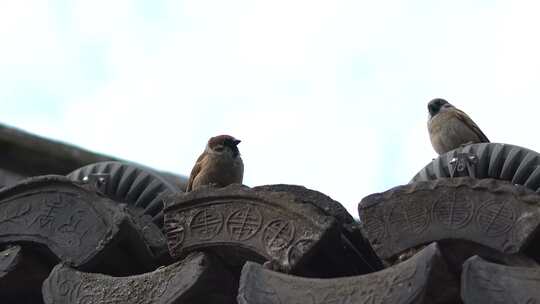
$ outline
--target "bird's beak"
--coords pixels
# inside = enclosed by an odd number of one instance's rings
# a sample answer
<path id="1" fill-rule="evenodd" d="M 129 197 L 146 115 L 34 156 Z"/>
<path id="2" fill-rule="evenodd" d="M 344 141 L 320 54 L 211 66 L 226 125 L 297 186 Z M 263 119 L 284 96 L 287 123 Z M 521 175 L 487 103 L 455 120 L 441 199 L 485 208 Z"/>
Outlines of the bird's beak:
<path id="1" fill-rule="evenodd" d="M 242 141 L 240 140 L 237 139 L 233 140 L 233 145 L 236 146 Z"/>

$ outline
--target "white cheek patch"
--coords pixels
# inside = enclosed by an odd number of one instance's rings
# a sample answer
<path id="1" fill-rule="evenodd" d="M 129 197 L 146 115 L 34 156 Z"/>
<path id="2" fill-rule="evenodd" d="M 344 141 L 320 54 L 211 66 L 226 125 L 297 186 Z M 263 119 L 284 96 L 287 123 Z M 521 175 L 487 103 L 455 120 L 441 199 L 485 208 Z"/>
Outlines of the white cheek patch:
<path id="1" fill-rule="evenodd" d="M 444 104 L 442 108 L 443 109 L 449 109 L 453 107 L 451 104 Z"/>

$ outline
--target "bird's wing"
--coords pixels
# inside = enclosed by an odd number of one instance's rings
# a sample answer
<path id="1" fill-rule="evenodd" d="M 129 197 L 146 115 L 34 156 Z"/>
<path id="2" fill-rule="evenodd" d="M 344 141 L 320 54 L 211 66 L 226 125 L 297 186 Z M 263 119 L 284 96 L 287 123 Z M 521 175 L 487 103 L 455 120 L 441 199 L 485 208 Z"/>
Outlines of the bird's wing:
<path id="1" fill-rule="evenodd" d="M 490 142 L 488 138 L 487 137 L 476 124 L 467 114 L 457 108 L 455 109 L 456 117 L 468 126 L 473 132 L 477 134 L 480 139 L 481 142 L 485 142 L 489 143 Z"/>
<path id="2" fill-rule="evenodd" d="M 199 173 L 202 167 L 202 162 L 205 155 L 203 152 L 198 158 L 190 174 L 188 182 L 186 189 L 186 192 L 188 192 L 192 190 L 193 184 L 195 178 Z"/>

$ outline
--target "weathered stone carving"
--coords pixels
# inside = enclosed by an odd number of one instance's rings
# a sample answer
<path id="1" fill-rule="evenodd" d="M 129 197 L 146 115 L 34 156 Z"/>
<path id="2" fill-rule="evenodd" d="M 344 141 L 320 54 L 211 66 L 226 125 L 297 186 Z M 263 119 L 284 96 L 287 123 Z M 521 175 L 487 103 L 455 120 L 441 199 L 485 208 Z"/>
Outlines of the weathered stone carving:
<path id="1" fill-rule="evenodd" d="M 257 191 L 241 185 L 232 185 L 221 189 L 204 188 L 185 194 L 169 197 L 165 212 L 165 229 L 171 254 L 176 258 L 180 258 L 193 250 L 217 248 L 216 252 L 225 257 L 226 261 L 238 267 L 242 266 L 245 260 L 263 261 L 271 260 L 277 263 L 283 271 L 291 271 L 304 262 L 304 258 L 325 242 L 339 238 L 336 221 L 332 217 L 326 216 L 312 205 L 298 202 L 293 195 L 283 192 Z"/>
<path id="2" fill-rule="evenodd" d="M 113 254 L 118 257 L 120 241 L 128 243 L 122 246 L 130 249 L 129 254 L 125 253 L 124 257 L 129 261 L 133 257 L 140 262 L 140 266 L 132 269 L 147 270 L 152 267 L 152 254 L 142 240 L 141 234 L 120 206 L 116 206 L 109 200 L 74 184 L 64 176 L 43 176 L 27 179 L 13 186 L 0 191 L 0 243 L 24 242 L 31 246 L 46 247 L 51 255 L 67 264 L 84 269 L 95 266 L 104 261 L 107 254 Z M 113 262 L 111 266 L 123 264 L 123 260 Z"/>
<path id="3" fill-rule="evenodd" d="M 382 263 L 371 247 L 370 243 L 362 234 L 360 226 L 341 204 L 320 192 L 296 185 L 277 184 L 254 187 L 253 190 L 262 191 L 285 192 L 294 195 L 297 201 L 317 207 L 323 214 L 334 217 L 338 223 L 338 227 L 341 233 L 340 240 L 335 241 L 342 244 L 331 246 L 325 246 L 304 268 L 309 269 L 311 273 L 304 272 L 303 275 L 318 277 L 331 277 L 357 275 L 369 273 L 383 269 Z"/>
<path id="4" fill-rule="evenodd" d="M 500 143 L 479 143 L 464 146 L 448 152 L 434 159 L 415 175 L 411 182 L 424 181 L 452 177 L 462 177 L 467 176 L 481 179 L 490 178 L 507 181 L 516 184 L 522 185 L 534 191 L 540 190 L 540 154 L 534 151 L 521 147 L 513 145 Z"/>
<path id="5" fill-rule="evenodd" d="M 183 192 L 187 181 L 184 177 L 175 179 L 179 183 L 173 183 L 164 175 L 146 167 L 129 163 L 114 161 L 108 161 L 88 165 L 72 172 L 67 176 L 72 180 L 90 182 L 94 175 L 102 177 L 101 181 L 97 181 L 97 190 L 113 200 L 120 203 L 125 203 L 133 207 L 137 207 L 142 209 L 144 214 L 152 216 L 156 224 L 161 228 L 163 224 L 162 217 L 163 203 L 160 195 L 162 194 Z"/>
<path id="6" fill-rule="evenodd" d="M 268 270 L 255 263 L 249 262 L 243 267 L 238 298 L 240 304 L 260 303 L 275 304 L 295 303 L 316 304 L 345 303 L 402 303 L 452 303 L 458 298 L 457 282 L 449 272 L 436 244 L 431 244 L 412 258 L 402 263 L 381 271 L 365 275 L 330 279 L 310 279 L 292 276 Z"/>
<path id="7" fill-rule="evenodd" d="M 394 188 L 386 192 L 371 195 L 363 199 L 359 205 L 359 212 L 363 228 L 374 249 L 382 258 L 387 259 L 395 256 L 404 250 L 434 241 L 452 239 L 471 241 L 508 254 L 520 252 L 529 242 L 529 238 L 537 228 L 540 221 L 540 210 L 537 205 L 540 200 L 540 196 L 527 188 L 491 179 L 453 178 L 451 179 L 442 179 L 426 182 L 419 182 Z"/>
<path id="8" fill-rule="evenodd" d="M 142 238 L 141 239 L 152 252 L 153 260 L 158 264 L 168 264 L 172 262 L 168 249 L 165 235 L 159 227 L 154 222 L 151 216 L 142 212 L 142 209 L 135 207 L 124 206 L 122 203 L 121 208 L 129 216 L 131 224 L 133 223 L 134 228 Z"/>
<path id="9" fill-rule="evenodd" d="M 45 303 L 51 304 L 92 303 L 138 304 L 199 303 L 234 303 L 234 281 L 230 274 L 214 259 L 202 253 L 194 253 L 181 261 L 146 274 L 128 277 L 113 277 L 100 274 L 84 273 L 61 264 L 56 266 L 43 285 L 43 296 Z"/>
<path id="10" fill-rule="evenodd" d="M 182 192 L 178 183 L 171 182 L 161 174 L 149 168 L 129 163 L 114 161 L 108 161 L 88 165 L 78 169 L 67 175 L 69 179 L 94 185 L 95 189 L 115 202 L 126 204 L 130 214 L 136 224 L 143 233 L 144 239 L 153 252 L 157 259 L 169 258 L 166 239 L 161 230 L 163 226 L 163 201 L 160 195 Z M 176 179 L 185 186 L 186 180 Z"/>
<path id="11" fill-rule="evenodd" d="M 540 290 L 538 287 L 540 283 L 540 268 L 524 267 L 511 267 L 488 262 L 475 255 L 464 263 L 461 281 L 461 293 L 464 303 L 484 304 L 508 304 L 512 303 L 523 304 L 533 304 L 540 303 Z"/>

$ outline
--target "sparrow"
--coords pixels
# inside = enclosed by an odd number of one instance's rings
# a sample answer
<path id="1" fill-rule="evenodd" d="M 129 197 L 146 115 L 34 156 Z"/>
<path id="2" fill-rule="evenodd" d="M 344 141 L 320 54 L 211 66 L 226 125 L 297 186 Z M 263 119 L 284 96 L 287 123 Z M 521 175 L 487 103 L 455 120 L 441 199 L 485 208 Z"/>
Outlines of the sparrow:
<path id="1" fill-rule="evenodd" d="M 444 99 L 437 98 L 430 101 L 427 106 L 429 112 L 428 129 L 432 145 L 435 151 L 440 155 L 464 145 L 473 143 L 490 142 L 487 137 L 467 114 L 455 107 Z"/>
<path id="2" fill-rule="evenodd" d="M 219 135 L 209 139 L 204 151 L 198 158 L 191 172 L 187 185 L 186 192 L 192 191 L 202 186 L 207 185 L 219 187 L 224 187 L 230 184 L 237 183 L 242 183 L 243 177 L 244 165 L 237 146 L 241 141 L 229 135 Z"/>

